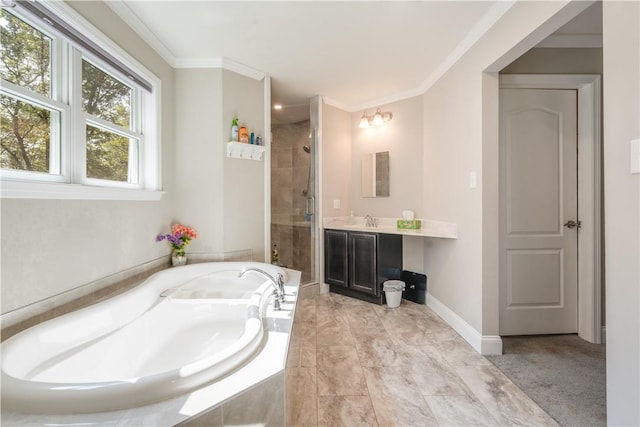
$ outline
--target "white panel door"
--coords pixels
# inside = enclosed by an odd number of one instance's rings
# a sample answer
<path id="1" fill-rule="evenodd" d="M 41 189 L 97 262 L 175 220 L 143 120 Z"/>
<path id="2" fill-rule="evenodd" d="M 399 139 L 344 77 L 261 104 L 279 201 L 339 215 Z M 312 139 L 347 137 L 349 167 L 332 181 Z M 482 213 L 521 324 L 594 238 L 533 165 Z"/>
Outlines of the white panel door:
<path id="1" fill-rule="evenodd" d="M 571 221 L 578 223 L 577 200 L 577 95 L 576 90 L 500 89 L 501 226 L 500 335 L 513 335 L 571 333 L 577 333 L 577 244 L 579 225 L 572 227 Z"/>

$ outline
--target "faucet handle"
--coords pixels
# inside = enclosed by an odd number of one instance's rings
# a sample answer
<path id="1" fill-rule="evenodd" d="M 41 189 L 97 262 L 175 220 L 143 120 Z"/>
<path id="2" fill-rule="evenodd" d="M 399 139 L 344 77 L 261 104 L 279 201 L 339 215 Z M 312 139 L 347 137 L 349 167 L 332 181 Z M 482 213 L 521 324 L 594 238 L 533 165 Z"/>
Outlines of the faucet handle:
<path id="1" fill-rule="evenodd" d="M 377 219 L 368 214 L 365 217 L 365 223 L 366 227 L 377 227 Z"/>
<path id="2" fill-rule="evenodd" d="M 279 298 L 281 302 L 284 302 L 285 298 L 284 279 L 283 275 L 281 273 L 277 273 L 276 278 L 280 295 L 280 298 Z"/>
<path id="3" fill-rule="evenodd" d="M 274 291 L 273 298 L 273 304 L 275 312 L 280 310 L 280 299 L 277 291 Z"/>

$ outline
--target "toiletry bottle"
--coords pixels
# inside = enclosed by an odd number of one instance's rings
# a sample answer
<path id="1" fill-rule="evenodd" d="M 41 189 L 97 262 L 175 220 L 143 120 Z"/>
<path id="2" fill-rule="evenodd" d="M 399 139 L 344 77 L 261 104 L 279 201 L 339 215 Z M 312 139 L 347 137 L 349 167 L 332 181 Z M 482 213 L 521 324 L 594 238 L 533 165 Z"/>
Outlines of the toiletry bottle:
<path id="1" fill-rule="evenodd" d="M 247 129 L 246 126 L 243 126 L 239 128 L 239 142 L 246 143 L 250 142 L 249 141 L 249 134 Z"/>
<path id="2" fill-rule="evenodd" d="M 254 132 L 251 132 L 250 135 L 250 144 L 254 145 L 255 143 L 255 136 Z"/>
<path id="3" fill-rule="evenodd" d="M 238 118 L 234 118 L 232 121 L 231 134 L 231 141 L 236 142 L 238 142 Z"/>
<path id="4" fill-rule="evenodd" d="M 278 251 L 277 246 L 275 243 L 273 246 L 271 257 L 271 263 L 273 264 L 277 264 L 279 261 L 279 255 Z"/>
<path id="5" fill-rule="evenodd" d="M 352 210 L 348 219 L 348 224 L 353 225 L 351 224 L 355 224 L 355 220 L 354 213 Z"/>

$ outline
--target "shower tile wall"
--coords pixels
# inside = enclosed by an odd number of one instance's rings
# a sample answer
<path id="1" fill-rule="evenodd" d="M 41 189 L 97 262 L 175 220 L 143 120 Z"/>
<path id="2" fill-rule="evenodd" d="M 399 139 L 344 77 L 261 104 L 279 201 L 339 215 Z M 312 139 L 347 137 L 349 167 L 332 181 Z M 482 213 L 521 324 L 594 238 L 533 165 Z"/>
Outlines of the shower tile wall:
<path id="1" fill-rule="evenodd" d="M 311 155 L 305 152 L 303 147 L 310 144 L 309 134 L 310 130 L 309 120 L 297 123 L 282 125 L 274 125 L 272 129 L 273 135 L 271 154 L 272 158 L 271 173 L 271 245 L 276 244 L 279 252 L 279 262 L 285 266 L 302 272 L 302 283 L 311 281 L 310 223 L 304 220 L 306 197 L 303 190 L 307 190 Z M 313 179 L 309 185 L 313 188 Z"/>

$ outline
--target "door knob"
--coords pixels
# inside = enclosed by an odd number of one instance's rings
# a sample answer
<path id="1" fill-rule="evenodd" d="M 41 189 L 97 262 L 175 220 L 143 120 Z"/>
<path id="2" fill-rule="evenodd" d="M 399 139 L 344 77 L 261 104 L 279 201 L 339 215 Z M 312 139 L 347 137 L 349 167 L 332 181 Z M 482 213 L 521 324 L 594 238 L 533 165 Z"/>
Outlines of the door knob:
<path id="1" fill-rule="evenodd" d="M 581 222 L 579 219 L 577 222 L 573 220 L 570 220 L 564 224 L 564 226 L 570 229 L 576 228 L 577 227 L 578 229 L 581 228 Z"/>

